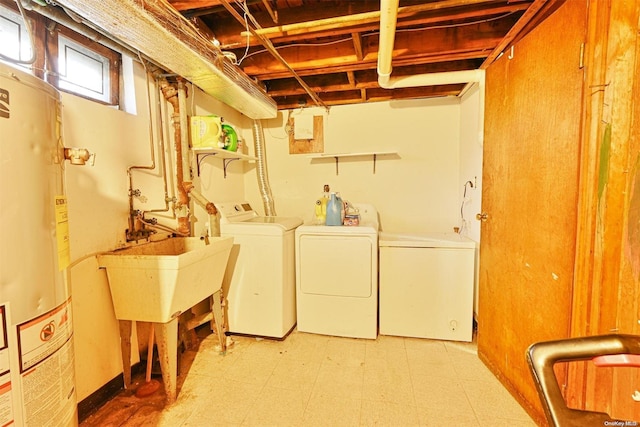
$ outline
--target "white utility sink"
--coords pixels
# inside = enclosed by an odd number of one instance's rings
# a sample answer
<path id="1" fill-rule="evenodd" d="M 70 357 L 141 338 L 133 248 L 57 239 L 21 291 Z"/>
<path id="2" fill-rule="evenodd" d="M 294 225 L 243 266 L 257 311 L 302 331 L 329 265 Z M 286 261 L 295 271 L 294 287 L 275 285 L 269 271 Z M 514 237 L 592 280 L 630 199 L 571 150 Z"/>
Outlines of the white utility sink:
<path id="1" fill-rule="evenodd" d="M 114 306 L 116 318 L 120 320 L 132 320 L 159 323 L 167 323 L 206 298 L 210 297 L 220 290 L 227 262 L 233 242 L 233 237 L 208 237 L 209 244 L 197 237 L 176 237 L 98 255 L 99 266 L 106 269 Z"/>
<path id="2" fill-rule="evenodd" d="M 98 265 L 106 270 L 116 316 L 120 325 L 121 347 L 125 388 L 129 388 L 131 384 L 131 339 L 132 321 L 152 322 L 157 341 L 163 380 L 168 404 L 175 402 L 177 395 L 177 351 L 178 319 L 180 314 L 207 298 L 211 298 L 213 319 L 222 354 L 226 351 L 221 300 L 221 286 L 231 248 L 233 244 L 233 237 L 209 237 L 206 241 L 193 237 L 175 237 L 98 255 Z"/>

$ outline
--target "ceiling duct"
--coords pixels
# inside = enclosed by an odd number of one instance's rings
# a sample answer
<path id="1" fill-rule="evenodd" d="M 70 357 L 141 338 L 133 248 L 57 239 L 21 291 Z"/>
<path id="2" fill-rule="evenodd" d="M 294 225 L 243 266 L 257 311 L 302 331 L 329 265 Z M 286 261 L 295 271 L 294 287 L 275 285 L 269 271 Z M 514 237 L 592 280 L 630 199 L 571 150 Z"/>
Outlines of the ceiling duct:
<path id="1" fill-rule="evenodd" d="M 198 32 L 195 27 L 164 0 L 125 0 L 115 1 L 93 0 L 59 0 L 57 3 L 77 14 L 90 23 L 137 50 L 169 70 L 183 77 L 200 88 L 206 93 L 253 119 L 275 118 L 277 114 L 276 102 L 259 86 L 235 65 L 225 58 L 222 52 Z"/>

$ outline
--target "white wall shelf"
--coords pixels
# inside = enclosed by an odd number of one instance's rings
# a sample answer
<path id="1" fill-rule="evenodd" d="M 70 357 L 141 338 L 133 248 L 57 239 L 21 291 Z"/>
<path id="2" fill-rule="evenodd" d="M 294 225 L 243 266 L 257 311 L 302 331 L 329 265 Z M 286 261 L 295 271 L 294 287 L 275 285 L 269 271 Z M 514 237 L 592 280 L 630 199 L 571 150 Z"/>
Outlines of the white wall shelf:
<path id="1" fill-rule="evenodd" d="M 209 156 L 216 156 L 223 161 L 224 178 L 227 178 L 227 168 L 230 163 L 235 160 L 252 161 L 258 160 L 256 157 L 232 151 L 226 150 L 219 148 L 210 147 L 206 148 L 191 148 L 196 157 L 197 169 L 197 175 L 200 176 L 200 165 L 202 160 Z"/>
<path id="2" fill-rule="evenodd" d="M 335 160 L 336 170 L 336 175 L 340 174 L 339 173 L 339 158 L 352 157 L 371 157 L 373 160 L 373 173 L 376 174 L 376 161 L 378 156 L 398 156 L 398 151 L 381 151 L 377 152 L 367 152 L 345 153 L 326 153 L 308 156 L 312 160 L 325 159 L 332 158 Z"/>

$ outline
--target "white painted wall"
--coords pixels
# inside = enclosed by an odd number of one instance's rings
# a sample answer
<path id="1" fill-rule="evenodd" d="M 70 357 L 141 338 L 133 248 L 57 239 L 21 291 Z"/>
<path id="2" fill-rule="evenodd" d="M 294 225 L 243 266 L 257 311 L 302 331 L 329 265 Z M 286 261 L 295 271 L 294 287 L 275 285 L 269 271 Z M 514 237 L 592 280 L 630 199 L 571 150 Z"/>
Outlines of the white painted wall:
<path id="1" fill-rule="evenodd" d="M 460 223 L 461 233 L 478 242 L 480 241 L 480 222 L 475 218 L 476 214 L 481 212 L 483 140 L 481 123 L 484 116 L 484 107 L 480 105 L 481 101 L 479 84 L 475 84 L 462 98 L 461 103 L 460 140 L 460 174 L 459 181 L 461 185 L 460 192 L 462 211 L 462 217 Z M 474 187 L 467 187 L 466 196 L 463 201 L 464 191 L 464 186 L 467 181 L 471 181 Z"/>
<path id="2" fill-rule="evenodd" d="M 96 155 L 94 166 L 66 166 L 66 177 L 69 213 L 72 265 L 69 276 L 71 283 L 74 317 L 77 393 L 79 402 L 122 373 L 118 323 L 114 315 L 106 274 L 98 268 L 95 254 L 112 250 L 124 244 L 129 210 L 127 168 L 134 165 L 145 166 L 151 165 L 150 142 L 150 113 L 146 90 L 147 80 L 142 66 L 135 61 L 133 81 L 135 86 L 135 114 L 131 114 L 68 94 L 63 94 L 63 133 L 65 146 L 86 148 Z M 201 176 L 194 181 L 206 197 L 242 197 L 244 190 L 244 167 L 240 162 L 229 167 L 227 179 L 223 178 L 221 160 L 208 158 L 201 163 Z M 164 193 L 160 162 L 157 156 L 155 170 L 132 170 L 134 188 L 141 190 L 141 196 L 135 199 L 134 209 L 149 210 L 164 208 Z M 189 113 L 222 115 L 231 125 L 248 127 L 244 116 L 190 86 L 188 101 Z M 150 94 L 151 115 L 154 119 L 152 129 L 158 130 L 157 109 L 160 104 L 164 117 L 173 112 L 164 101 L 158 102 L 154 86 Z M 169 163 L 169 182 L 172 188 L 175 180 L 172 171 L 173 142 L 165 138 L 165 153 Z M 196 206 L 194 228 L 199 233 L 207 219 L 202 209 Z M 175 227 L 171 212 L 163 214 L 151 214 L 146 217 L 157 217 L 160 222 Z M 163 120 L 163 134 L 174 134 L 169 120 Z M 134 333 L 132 363 L 139 361 L 136 338 Z M 154 147 L 158 157 L 160 137 L 154 130 Z M 170 188 L 171 195 L 176 193 Z"/>
<path id="3" fill-rule="evenodd" d="M 273 120 L 264 121 L 268 171 L 278 216 L 299 216 L 310 222 L 315 201 L 327 183 L 349 201 L 373 203 L 379 211 L 382 229 L 389 231 L 451 231 L 459 222 L 463 184 L 471 176 L 480 176 L 481 161 L 478 155 L 473 119 L 477 112 L 472 91 L 465 99 L 451 98 L 389 102 L 333 107 L 329 114 L 320 109 L 295 110 L 292 114 L 324 115 L 325 153 L 397 151 L 398 155 L 378 158 L 374 175 L 372 158 L 341 159 L 337 176 L 333 160 L 311 161 L 307 155 L 290 155 L 284 125 L 288 111 Z M 80 401 L 122 373 L 118 325 L 115 319 L 105 272 L 99 269 L 94 255 L 123 245 L 129 209 L 127 168 L 133 165 L 151 165 L 149 130 L 154 129 L 154 148 L 168 159 L 170 195 L 174 195 L 173 144 L 168 136 L 173 133 L 169 119 L 157 124 L 157 108 L 165 118 L 173 111 L 162 101 L 158 102 L 154 87 L 150 95 L 151 114 L 147 98 L 147 81 L 143 68 L 134 62 L 135 114 L 127 113 L 70 95 L 62 94 L 65 146 L 86 148 L 96 154 L 95 166 L 67 166 L 66 176 L 69 210 L 72 264 L 70 270 L 74 315 L 77 392 Z M 231 163 L 224 179 L 222 161 L 215 157 L 200 158 L 200 173 L 193 182 L 205 197 L 213 201 L 248 199 L 260 213 L 264 209 L 258 189 L 254 163 L 236 161 Z M 199 115 L 218 114 L 236 129 L 246 145 L 248 154 L 253 154 L 252 121 L 196 89 L 189 87 L 188 114 Z M 150 210 L 164 208 L 163 178 L 156 158 L 156 170 L 132 170 L 134 187 L 142 192 L 135 200 L 135 209 Z M 203 209 L 195 205 L 194 232 L 199 236 L 208 221 Z M 148 215 L 167 225 L 174 226 L 171 212 Z M 160 134 L 164 135 L 165 151 L 160 151 Z M 140 360 L 135 350 L 131 362 Z M 138 348 L 134 335 L 133 349 Z"/>
<path id="4" fill-rule="evenodd" d="M 483 129 L 484 111 L 483 98 L 480 86 L 476 84 L 467 91 L 461 100 L 460 149 L 460 176 L 461 190 L 460 203 L 461 207 L 460 220 L 461 234 L 480 242 L 480 231 L 481 223 L 475 218 L 476 214 L 481 212 L 483 141 Z M 476 251 L 476 274 L 474 286 L 474 313 L 478 314 L 478 298 L 479 244 Z M 465 195 L 464 187 L 467 180 L 473 182 L 473 187 L 467 186 Z"/>
<path id="5" fill-rule="evenodd" d="M 292 111 L 294 118 L 301 115 L 324 115 L 324 153 L 343 153 L 385 151 L 398 151 L 398 156 L 379 156 L 374 175 L 372 156 L 340 159 L 338 176 L 333 158 L 313 161 L 305 154 L 289 154 L 288 136 L 284 130 L 288 112 L 281 113 L 277 119 L 263 121 L 269 177 L 275 202 L 276 211 L 279 216 L 297 216 L 311 222 L 315 200 L 322 194 L 323 185 L 328 184 L 346 200 L 373 204 L 378 209 L 382 229 L 386 231 L 451 231 L 458 225 L 460 194 L 460 132 L 461 106 L 458 97 L 385 102 L 331 107 L 329 114 L 320 108 Z M 262 211 L 262 202 L 253 173 L 245 176 L 247 197 L 257 210 Z"/>

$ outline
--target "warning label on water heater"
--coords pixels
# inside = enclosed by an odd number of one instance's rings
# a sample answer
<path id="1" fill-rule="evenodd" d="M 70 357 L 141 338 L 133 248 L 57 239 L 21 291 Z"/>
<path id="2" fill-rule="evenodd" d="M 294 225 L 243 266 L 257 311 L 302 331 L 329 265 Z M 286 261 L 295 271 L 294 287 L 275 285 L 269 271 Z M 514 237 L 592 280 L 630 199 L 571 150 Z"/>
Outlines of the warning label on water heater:
<path id="1" fill-rule="evenodd" d="M 69 226 L 68 217 L 67 200 L 65 196 L 56 196 L 55 201 L 56 234 L 57 241 L 58 259 L 59 270 L 63 270 L 67 268 L 70 262 Z"/>
<path id="2" fill-rule="evenodd" d="M 17 326 L 21 382 L 23 397 L 23 415 L 26 425 L 50 425 L 51 419 L 59 420 L 72 420 L 76 407 L 73 338 L 71 311 L 71 302 L 69 298 L 65 303 L 42 315 Z M 60 425 L 66 425 L 63 421 Z"/>

